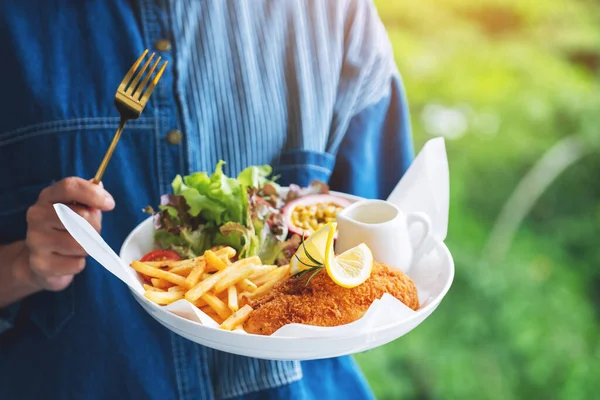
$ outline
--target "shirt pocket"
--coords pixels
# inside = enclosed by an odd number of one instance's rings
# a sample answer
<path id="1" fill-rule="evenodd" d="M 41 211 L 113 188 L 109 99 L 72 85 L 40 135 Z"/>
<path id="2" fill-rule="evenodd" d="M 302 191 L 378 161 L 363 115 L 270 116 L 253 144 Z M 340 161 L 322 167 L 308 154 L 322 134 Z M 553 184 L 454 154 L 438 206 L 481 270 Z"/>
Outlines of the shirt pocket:
<path id="1" fill-rule="evenodd" d="M 335 163 L 335 156 L 325 152 L 319 152 L 307 150 L 290 150 L 282 153 L 277 161 L 273 164 L 273 172 L 274 176 L 279 176 L 278 182 L 282 185 L 296 184 L 300 186 L 308 186 L 310 182 L 316 179 L 324 182 L 328 182 L 331 176 Z"/>

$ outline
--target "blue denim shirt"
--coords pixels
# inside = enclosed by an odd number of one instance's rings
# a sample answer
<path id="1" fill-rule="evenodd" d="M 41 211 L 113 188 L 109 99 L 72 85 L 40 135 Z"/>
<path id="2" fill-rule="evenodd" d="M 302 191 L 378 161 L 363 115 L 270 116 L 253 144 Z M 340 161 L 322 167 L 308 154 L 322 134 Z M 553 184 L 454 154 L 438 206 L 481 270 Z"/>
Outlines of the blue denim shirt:
<path id="1" fill-rule="evenodd" d="M 127 233 L 145 218 L 142 207 L 157 203 L 176 174 L 212 169 L 219 158 L 227 161 L 227 173 L 235 174 L 248 165 L 271 163 L 284 184 L 308 184 L 313 178 L 328 181 L 334 189 L 372 198 L 387 197 L 413 158 L 408 112 L 401 80 L 395 68 L 388 38 L 370 0 L 224 2 L 220 0 L 70 1 L 12 0 L 0 2 L 0 86 L 5 91 L 0 109 L 0 245 L 24 239 L 26 231 L 25 214 L 43 188 L 68 175 L 92 178 L 116 130 L 118 115 L 113 105 L 114 89 L 143 48 L 153 48 L 158 40 L 169 40 L 159 53 L 170 64 L 141 118 L 128 124 L 104 177 L 104 185 L 116 199 L 116 209 L 104 215 L 102 236 L 117 252 Z M 210 399 L 214 398 L 253 399 L 371 398 L 371 391 L 351 357 L 301 362 L 259 360 L 220 352 L 193 343 L 166 330 L 144 312 L 121 283 L 90 259 L 85 270 L 62 292 L 40 292 L 0 311 L 0 397 L 10 399 L 68 398 L 87 399 Z M 184 133 L 182 143 L 170 144 L 165 135 L 174 128 Z"/>

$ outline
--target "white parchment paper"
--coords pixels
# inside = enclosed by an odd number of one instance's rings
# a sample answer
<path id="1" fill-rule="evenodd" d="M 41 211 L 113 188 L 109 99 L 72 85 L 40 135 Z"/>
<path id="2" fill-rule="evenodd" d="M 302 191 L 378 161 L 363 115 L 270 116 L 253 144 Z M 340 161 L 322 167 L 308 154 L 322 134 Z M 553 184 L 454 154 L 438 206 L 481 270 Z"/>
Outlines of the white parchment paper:
<path id="1" fill-rule="evenodd" d="M 443 138 L 436 138 L 427 142 L 407 172 L 387 199 L 406 212 L 418 211 L 427 213 L 431 219 L 434 236 L 428 247 L 433 249 L 437 241 L 443 241 L 447 233 L 449 201 L 449 172 L 445 146 Z M 322 337 L 344 337 L 371 330 L 398 321 L 410 318 L 415 312 L 391 295 L 385 294 L 382 298 L 374 302 L 362 318 L 347 325 L 335 327 L 321 327 L 298 324 L 285 325 L 271 336 L 299 338 Z M 113 251 L 97 232 L 81 217 L 64 204 L 54 204 L 55 209 L 61 221 L 67 230 L 92 258 L 137 293 L 143 295 L 144 289 L 135 271 Z M 422 307 L 428 302 L 427 294 L 433 291 L 437 284 L 436 277 L 427 273 L 428 258 L 436 258 L 435 254 L 427 256 L 415 267 L 411 267 L 408 274 L 416 283 Z M 180 300 L 167 306 L 159 306 L 147 300 L 149 304 L 201 324 L 219 329 L 217 323 L 199 309 L 185 300 Z M 148 240 L 149 235 L 147 231 L 141 240 Z M 244 335 L 243 331 L 236 331 Z"/>

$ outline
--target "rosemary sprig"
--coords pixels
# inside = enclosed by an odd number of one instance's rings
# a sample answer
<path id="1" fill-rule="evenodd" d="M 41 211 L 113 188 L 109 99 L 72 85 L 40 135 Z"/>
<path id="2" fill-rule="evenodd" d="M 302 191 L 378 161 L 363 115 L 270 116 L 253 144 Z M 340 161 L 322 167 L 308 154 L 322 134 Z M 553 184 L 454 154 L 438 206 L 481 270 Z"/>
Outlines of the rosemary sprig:
<path id="1" fill-rule="evenodd" d="M 309 285 L 311 279 L 319 273 L 324 267 L 322 266 L 317 266 L 301 271 L 294 275 L 295 278 L 300 279 L 308 275 L 310 275 L 306 281 L 304 286 L 308 286 L 308 283 Z"/>
<path id="2" fill-rule="evenodd" d="M 320 272 L 324 267 L 322 263 L 318 261 L 307 251 L 304 239 L 304 235 L 302 235 L 300 247 L 304 247 L 304 253 L 309 260 L 314 264 L 310 264 L 300 259 L 297 252 L 294 256 L 300 263 L 304 265 L 308 268 L 301 271 L 293 275 L 294 278 L 300 279 L 310 274 L 308 278 L 305 283 L 305 286 L 308 286 L 310 280 Z"/>

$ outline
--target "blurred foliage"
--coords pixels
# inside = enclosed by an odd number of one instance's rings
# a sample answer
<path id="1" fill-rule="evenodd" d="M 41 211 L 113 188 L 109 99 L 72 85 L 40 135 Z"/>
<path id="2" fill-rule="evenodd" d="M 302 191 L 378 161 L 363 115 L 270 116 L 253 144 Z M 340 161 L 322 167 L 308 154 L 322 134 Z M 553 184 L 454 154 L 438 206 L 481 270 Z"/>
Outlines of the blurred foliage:
<path id="1" fill-rule="evenodd" d="M 447 244 L 456 260 L 455 284 L 436 312 L 415 330 L 398 341 L 356 356 L 379 399 L 598 399 L 597 381 L 600 376 L 600 246 L 596 245 L 600 234 L 600 89 L 598 78 L 600 66 L 600 1 L 573 0 L 520 1 L 516 0 L 377 0 L 377 6 L 389 34 L 409 98 L 416 150 L 432 136 L 445 135 L 451 171 L 451 212 Z M 481 253 L 500 210 L 524 174 L 560 139 L 574 134 L 589 152 L 551 185 L 522 224 L 505 261 L 489 265 Z"/>

